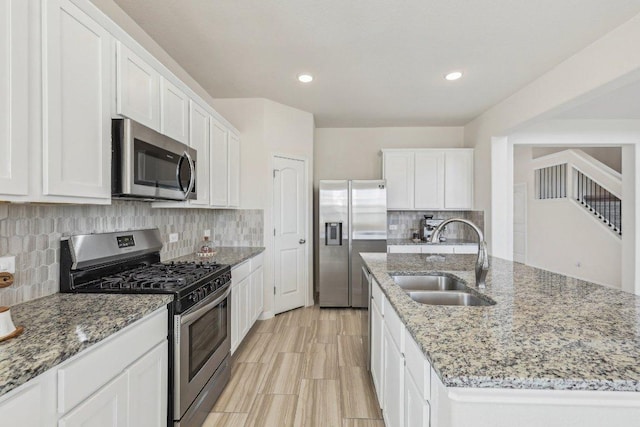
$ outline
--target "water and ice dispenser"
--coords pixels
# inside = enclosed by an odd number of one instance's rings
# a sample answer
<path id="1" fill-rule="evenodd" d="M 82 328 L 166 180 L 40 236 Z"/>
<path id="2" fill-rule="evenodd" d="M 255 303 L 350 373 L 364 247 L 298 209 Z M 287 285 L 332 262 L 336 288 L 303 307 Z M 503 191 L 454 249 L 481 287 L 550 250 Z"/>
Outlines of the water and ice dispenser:
<path id="1" fill-rule="evenodd" d="M 342 246 L 342 222 L 325 222 L 325 246 Z"/>

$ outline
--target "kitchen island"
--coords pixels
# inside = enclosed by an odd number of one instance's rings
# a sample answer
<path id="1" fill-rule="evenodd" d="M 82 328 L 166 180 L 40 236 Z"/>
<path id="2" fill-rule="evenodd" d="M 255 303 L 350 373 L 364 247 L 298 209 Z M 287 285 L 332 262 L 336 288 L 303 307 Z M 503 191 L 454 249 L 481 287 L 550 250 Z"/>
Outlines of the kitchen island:
<path id="1" fill-rule="evenodd" d="M 385 316 L 390 308 L 404 326 L 409 341 L 414 340 L 431 369 L 430 404 L 431 426 L 491 425 L 583 425 L 640 425 L 640 298 L 624 292 L 492 257 L 486 289 L 475 289 L 474 255 L 363 254 L 363 258 L 385 298 Z M 474 290 L 495 301 L 496 305 L 480 307 L 462 307 L 423 305 L 413 301 L 392 279 L 391 274 L 417 274 L 434 272 L 445 273 L 462 279 Z"/>

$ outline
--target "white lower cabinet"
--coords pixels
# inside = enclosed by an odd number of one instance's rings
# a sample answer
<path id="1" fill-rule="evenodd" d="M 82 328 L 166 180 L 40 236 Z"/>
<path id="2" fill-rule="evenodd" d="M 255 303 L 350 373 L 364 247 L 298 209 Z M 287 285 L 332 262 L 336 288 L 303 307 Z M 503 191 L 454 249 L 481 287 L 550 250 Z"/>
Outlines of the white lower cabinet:
<path id="1" fill-rule="evenodd" d="M 236 266 L 231 270 L 232 280 L 231 303 L 232 316 L 231 331 L 231 353 L 233 354 L 249 331 L 263 310 L 263 254 L 259 254 L 250 259 Z"/>
<path id="2" fill-rule="evenodd" d="M 128 422 L 127 412 L 129 408 L 128 389 L 128 374 L 124 372 L 89 398 L 79 405 L 67 415 L 60 419 L 58 423 L 58 427 L 110 426 L 131 426 L 135 425 Z"/>
<path id="3" fill-rule="evenodd" d="M 421 393 L 407 369 L 405 367 L 404 379 L 405 377 L 404 392 L 404 426 L 409 427 L 429 427 L 429 404 L 423 400 Z"/>
<path id="4" fill-rule="evenodd" d="M 399 427 L 403 426 L 404 410 L 404 404 L 403 400 L 404 392 L 404 360 L 402 352 L 397 346 L 391 332 L 385 323 L 384 331 L 383 350 L 383 415 L 387 427 Z"/>
<path id="5" fill-rule="evenodd" d="M 168 363 L 167 359 L 168 351 L 168 343 L 166 340 L 141 358 L 128 369 L 129 390 L 130 396 L 135 396 L 135 403 L 129 407 L 129 416 L 130 426 L 141 427 L 153 427 L 163 425 L 167 418 L 167 396 L 164 391 L 168 389 Z"/>
<path id="6" fill-rule="evenodd" d="M 168 313 L 165 307 L 150 315 L 33 379 L 0 398 L 0 424 L 10 426 L 53 426 L 66 427 L 85 426 L 138 427 L 166 425 L 168 396 L 168 346 L 167 337 Z"/>
<path id="7" fill-rule="evenodd" d="M 383 369 L 383 341 L 384 337 L 383 332 L 383 321 L 382 314 L 376 303 L 372 298 L 370 306 L 371 326 L 371 334 L 370 338 L 371 352 L 371 373 L 374 386 L 380 407 L 382 407 L 383 397 L 383 379 L 382 375 Z M 377 286 L 374 281 L 373 286 Z"/>

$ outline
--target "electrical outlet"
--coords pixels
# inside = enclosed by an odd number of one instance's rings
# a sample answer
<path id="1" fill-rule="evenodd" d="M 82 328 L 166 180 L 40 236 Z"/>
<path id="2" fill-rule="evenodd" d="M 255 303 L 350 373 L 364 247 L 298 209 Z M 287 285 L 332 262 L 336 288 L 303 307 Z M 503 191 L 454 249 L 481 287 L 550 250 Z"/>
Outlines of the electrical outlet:
<path id="1" fill-rule="evenodd" d="M 177 233 L 171 233 L 169 236 L 169 241 L 170 243 L 174 243 L 178 241 L 179 237 L 179 234 Z"/>
<path id="2" fill-rule="evenodd" d="M 204 237 L 211 237 L 211 233 L 210 229 L 205 229 L 204 232 Z"/>
<path id="3" fill-rule="evenodd" d="M 575 265 L 577 268 L 581 268 L 582 264 L 581 261 L 577 261 Z"/>
<path id="4" fill-rule="evenodd" d="M 7 256 L 3 257 L 0 257 L 0 271 L 3 272 L 8 272 L 14 274 L 15 272 L 15 256 Z"/>
<path id="5" fill-rule="evenodd" d="M 389 226 L 389 230 L 392 231 L 398 230 L 397 229 L 398 226 L 395 224 L 390 224 Z"/>

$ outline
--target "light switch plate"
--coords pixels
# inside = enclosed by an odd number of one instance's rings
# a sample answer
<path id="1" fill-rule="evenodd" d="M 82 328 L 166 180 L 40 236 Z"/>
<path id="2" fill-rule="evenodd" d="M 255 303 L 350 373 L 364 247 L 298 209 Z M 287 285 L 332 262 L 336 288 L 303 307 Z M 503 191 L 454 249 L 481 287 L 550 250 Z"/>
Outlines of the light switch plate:
<path id="1" fill-rule="evenodd" d="M 15 256 L 6 256 L 4 257 L 0 257 L 0 272 L 8 272 L 14 274 L 15 272 Z"/>
<path id="2" fill-rule="evenodd" d="M 179 234 L 177 233 L 171 233 L 169 236 L 169 241 L 170 243 L 174 243 L 178 241 L 179 237 Z"/>
<path id="3" fill-rule="evenodd" d="M 389 226 L 389 230 L 393 231 L 397 230 L 397 227 L 399 227 L 395 224 L 390 224 Z"/>

